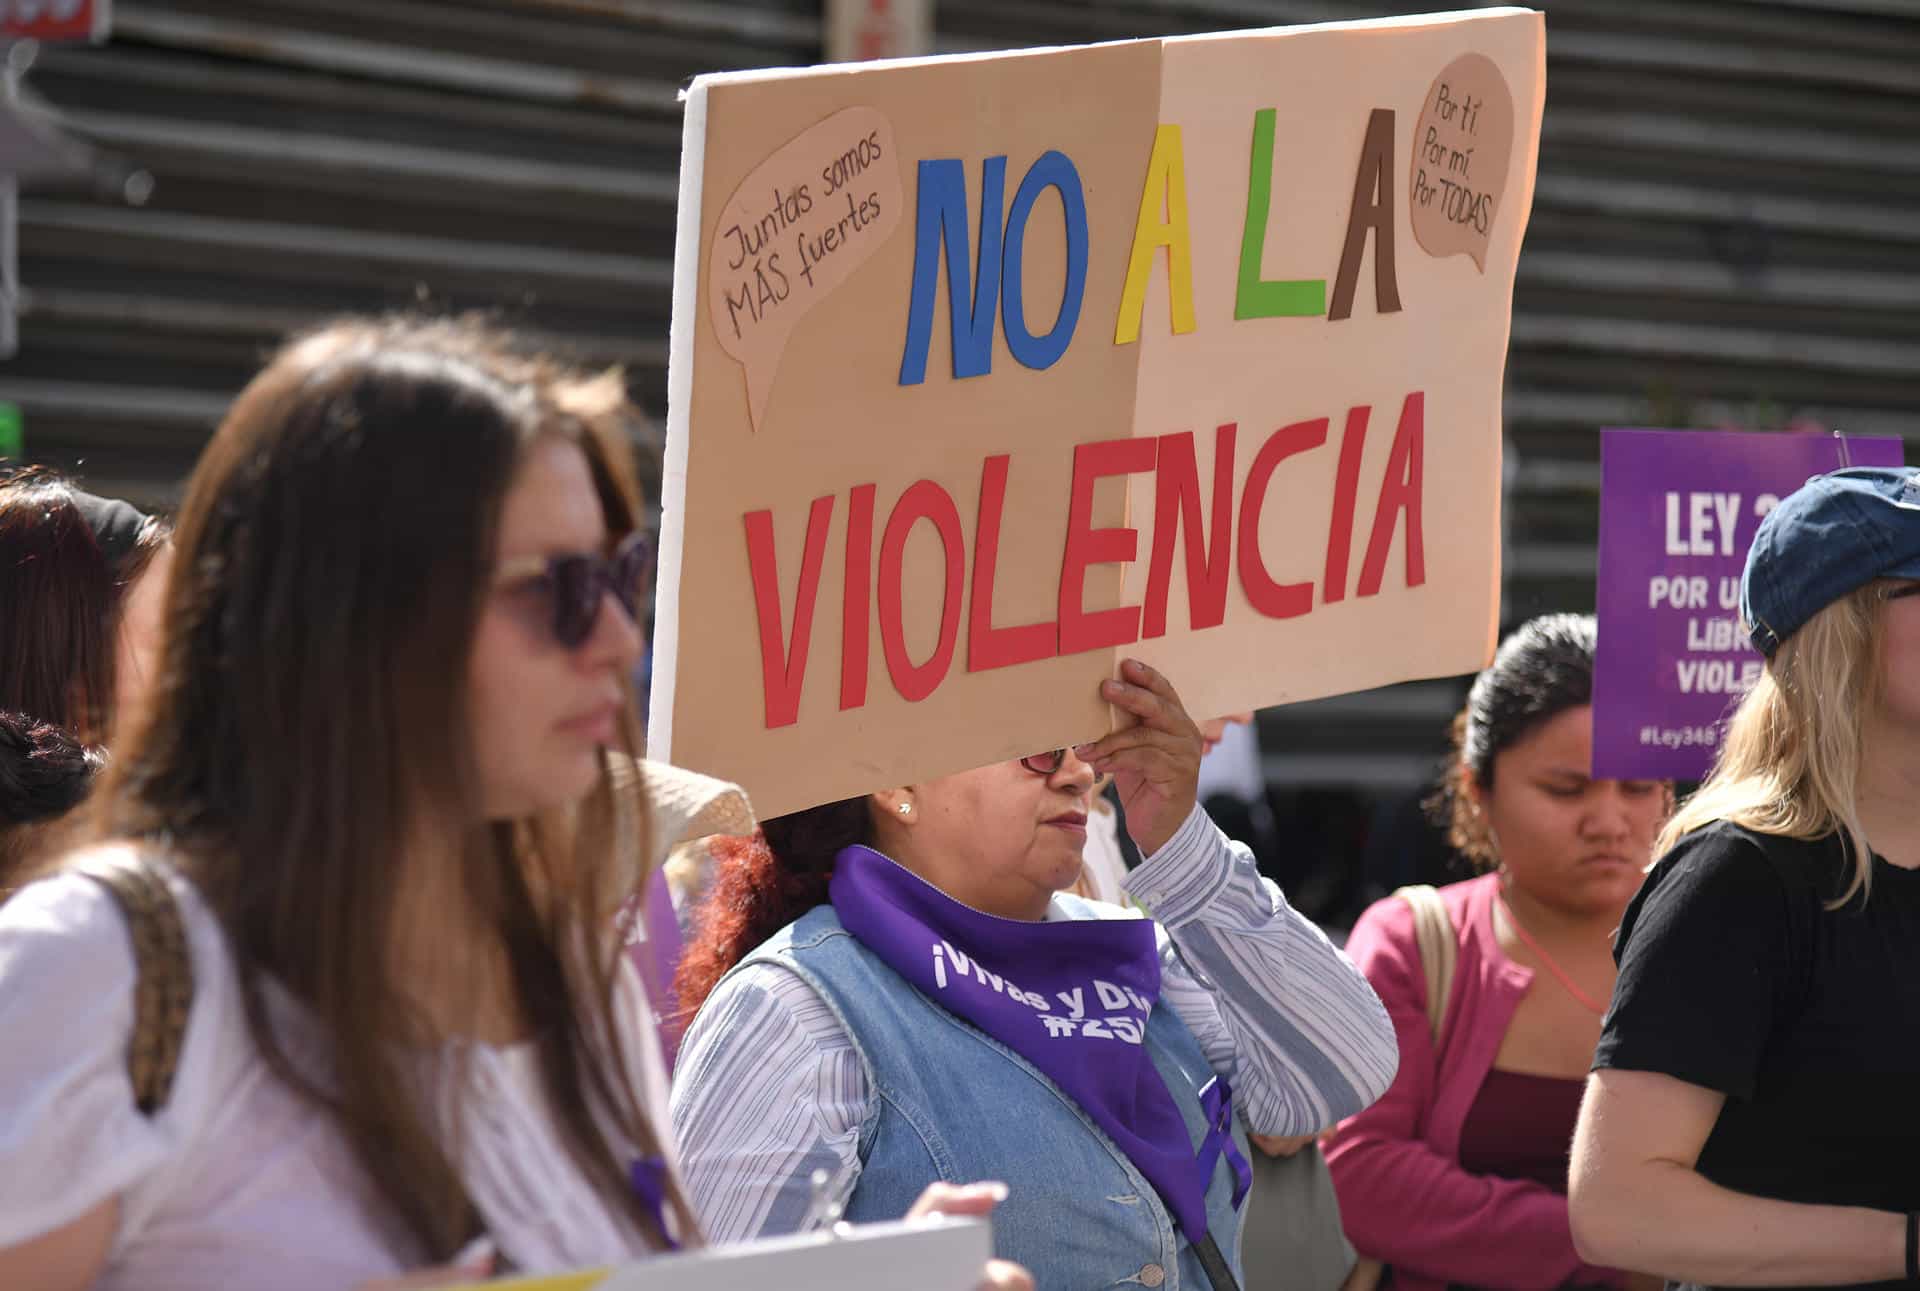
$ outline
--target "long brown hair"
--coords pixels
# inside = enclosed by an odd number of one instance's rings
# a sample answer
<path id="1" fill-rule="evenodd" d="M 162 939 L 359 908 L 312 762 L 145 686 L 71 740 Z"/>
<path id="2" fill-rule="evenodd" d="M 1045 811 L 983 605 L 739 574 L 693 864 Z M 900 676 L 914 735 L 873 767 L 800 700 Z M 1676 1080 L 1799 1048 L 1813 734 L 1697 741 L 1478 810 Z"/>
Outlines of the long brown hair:
<path id="1" fill-rule="evenodd" d="M 614 864 L 623 810 L 609 771 L 582 805 L 538 819 L 481 824 L 464 678 L 488 592 L 503 500 L 531 443 L 560 434 L 585 451 L 611 534 L 630 532 L 641 518 L 632 460 L 602 383 L 514 351 L 510 340 L 471 321 L 395 320 L 339 322 L 288 345 L 242 393 L 196 465 L 179 516 L 154 698 L 109 772 L 95 829 L 104 836 L 164 839 L 220 919 L 239 969 L 253 1038 L 277 1074 L 332 1114 L 385 1200 L 431 1259 L 446 1259 L 472 1234 L 477 1220 L 457 1174 L 459 1125 L 438 1125 L 417 1061 L 422 1048 L 459 1053 L 394 972 L 395 948 L 427 930 L 400 926 L 423 839 L 464 905 L 448 924 L 473 930 L 454 951 L 451 976 L 504 982 L 496 1006 L 532 1035 L 545 1095 L 576 1166 L 657 1247 L 665 1236 L 634 1192 L 604 1124 L 645 1153 L 660 1152 L 615 1028 L 611 915 L 637 875 Z M 327 1044 L 325 1072 L 299 1069 L 272 1021 L 263 986 L 284 986 L 317 1022 Z M 672 1180 L 668 1196 L 683 1237 L 699 1229 Z M 630 703 L 626 739 L 638 747 Z"/>

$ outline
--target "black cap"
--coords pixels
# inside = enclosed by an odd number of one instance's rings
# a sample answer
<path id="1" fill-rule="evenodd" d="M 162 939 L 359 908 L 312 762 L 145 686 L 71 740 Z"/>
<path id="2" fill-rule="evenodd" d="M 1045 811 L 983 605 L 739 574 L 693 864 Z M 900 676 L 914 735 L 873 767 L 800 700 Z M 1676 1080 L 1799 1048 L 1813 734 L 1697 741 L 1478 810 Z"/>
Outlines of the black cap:
<path id="1" fill-rule="evenodd" d="M 125 501 L 100 497 L 75 489 L 72 493 L 73 503 L 85 520 L 108 565 L 112 577 L 118 582 L 127 558 L 134 548 L 141 532 L 150 518 Z"/>

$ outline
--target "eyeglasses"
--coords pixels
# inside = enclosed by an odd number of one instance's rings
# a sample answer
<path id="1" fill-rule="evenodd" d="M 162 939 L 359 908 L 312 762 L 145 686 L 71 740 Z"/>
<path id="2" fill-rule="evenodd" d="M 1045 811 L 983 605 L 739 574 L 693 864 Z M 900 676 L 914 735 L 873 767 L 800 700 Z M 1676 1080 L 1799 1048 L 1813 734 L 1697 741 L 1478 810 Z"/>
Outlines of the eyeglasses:
<path id="1" fill-rule="evenodd" d="M 1911 581 L 1888 585 L 1882 589 L 1881 596 L 1882 601 L 1888 601 L 1920 595 L 1920 581 Z"/>
<path id="2" fill-rule="evenodd" d="M 551 629 L 557 642 L 566 649 L 578 649 L 592 633 L 604 595 L 611 592 L 632 621 L 639 622 L 639 612 L 653 569 L 654 548 L 646 535 L 635 532 L 621 540 L 610 555 L 576 553 L 547 557 L 530 556 L 502 562 L 495 574 L 496 586 L 520 585 L 538 588 L 551 598 Z"/>
<path id="3" fill-rule="evenodd" d="M 1024 757 L 1018 760 L 1024 768 L 1036 774 L 1048 777 L 1056 774 L 1063 764 L 1067 751 L 1064 747 Z"/>

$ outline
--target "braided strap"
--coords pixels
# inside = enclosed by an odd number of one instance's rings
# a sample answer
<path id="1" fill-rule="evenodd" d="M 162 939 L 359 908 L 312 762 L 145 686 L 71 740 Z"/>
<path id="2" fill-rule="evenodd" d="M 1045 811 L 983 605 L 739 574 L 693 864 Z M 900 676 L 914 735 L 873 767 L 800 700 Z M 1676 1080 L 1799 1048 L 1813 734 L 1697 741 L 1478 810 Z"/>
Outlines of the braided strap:
<path id="1" fill-rule="evenodd" d="M 168 1101 L 182 1049 L 194 990 L 193 967 L 181 914 L 163 875 L 145 858 L 129 861 L 102 862 L 79 871 L 102 885 L 118 904 L 128 928 L 136 965 L 133 1031 L 127 1048 L 127 1067 L 139 1111 L 151 1117 Z"/>

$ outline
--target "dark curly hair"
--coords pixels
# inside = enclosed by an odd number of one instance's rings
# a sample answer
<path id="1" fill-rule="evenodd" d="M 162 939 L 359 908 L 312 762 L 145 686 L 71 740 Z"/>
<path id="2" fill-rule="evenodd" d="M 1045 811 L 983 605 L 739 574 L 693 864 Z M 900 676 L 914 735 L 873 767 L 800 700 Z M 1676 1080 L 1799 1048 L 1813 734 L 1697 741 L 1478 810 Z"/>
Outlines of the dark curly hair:
<path id="1" fill-rule="evenodd" d="M 0 892 L 6 891 L 24 876 L 44 840 L 45 827 L 68 813 L 83 800 L 106 759 L 103 749 L 87 746 L 63 728 L 16 711 L 0 710 Z"/>
<path id="2" fill-rule="evenodd" d="M 708 894 L 695 915 L 695 933 L 680 962 L 675 979 L 676 1019 L 684 1030 L 720 980 L 735 965 L 776 932 L 828 899 L 828 885 L 838 853 L 849 845 L 873 843 L 873 828 L 869 801 L 865 796 L 831 803 L 767 820 L 752 837 L 714 839 L 710 844 L 715 870 Z"/>
<path id="3" fill-rule="evenodd" d="M 1426 804 L 1436 823 L 1446 828 L 1448 843 L 1479 868 L 1492 868 L 1498 860 L 1485 819 L 1475 807 L 1469 784 L 1477 784 L 1483 792 L 1494 788 L 1496 756 L 1562 712 L 1591 703 L 1597 625 L 1593 615 L 1562 614 L 1541 616 L 1524 623 L 1503 640 L 1493 662 L 1475 678 L 1466 703 L 1452 724 L 1452 755 L 1439 788 Z"/>

